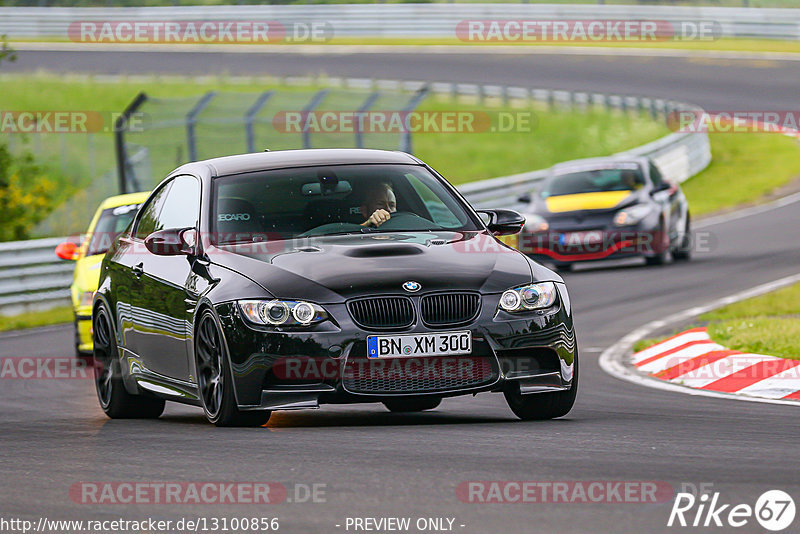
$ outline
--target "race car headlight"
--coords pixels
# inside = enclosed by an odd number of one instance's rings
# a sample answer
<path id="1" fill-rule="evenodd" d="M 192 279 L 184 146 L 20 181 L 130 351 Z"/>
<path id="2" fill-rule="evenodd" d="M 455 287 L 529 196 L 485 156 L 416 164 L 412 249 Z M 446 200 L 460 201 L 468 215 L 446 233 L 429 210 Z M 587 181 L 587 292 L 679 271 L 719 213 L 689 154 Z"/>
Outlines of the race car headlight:
<path id="1" fill-rule="evenodd" d="M 88 307 L 92 305 L 94 295 L 94 291 L 87 291 L 80 294 L 79 305 L 81 307 Z"/>
<path id="2" fill-rule="evenodd" d="M 524 231 L 531 233 L 537 233 L 547 231 L 549 227 L 549 223 L 542 217 L 538 215 L 532 214 L 525 214 L 525 220 Z"/>
<path id="3" fill-rule="evenodd" d="M 556 288 L 554 282 L 543 282 L 510 289 L 504 292 L 501 296 L 499 305 L 502 310 L 509 312 L 515 312 L 548 308 L 554 304 L 556 299 Z"/>
<path id="4" fill-rule="evenodd" d="M 644 204 L 638 204 L 624 209 L 617 212 L 612 222 L 617 226 L 628 226 L 637 224 L 650 214 L 652 210 L 651 206 Z"/>
<path id="5" fill-rule="evenodd" d="M 273 300 L 268 301 L 258 300 L 242 300 L 237 302 L 240 312 L 250 321 L 257 324 L 276 326 L 306 326 L 322 322 L 328 318 L 327 312 L 319 305 L 303 301 Z"/>

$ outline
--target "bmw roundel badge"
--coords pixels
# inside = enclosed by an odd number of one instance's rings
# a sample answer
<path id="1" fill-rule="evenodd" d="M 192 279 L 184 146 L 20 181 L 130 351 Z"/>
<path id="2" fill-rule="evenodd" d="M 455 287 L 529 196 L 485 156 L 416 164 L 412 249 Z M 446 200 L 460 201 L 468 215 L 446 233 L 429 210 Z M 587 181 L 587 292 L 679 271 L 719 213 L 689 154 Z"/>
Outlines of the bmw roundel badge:
<path id="1" fill-rule="evenodd" d="M 421 288 L 421 284 L 415 281 L 408 281 L 404 283 L 402 287 L 407 291 L 412 292 L 416 292 L 420 290 Z"/>

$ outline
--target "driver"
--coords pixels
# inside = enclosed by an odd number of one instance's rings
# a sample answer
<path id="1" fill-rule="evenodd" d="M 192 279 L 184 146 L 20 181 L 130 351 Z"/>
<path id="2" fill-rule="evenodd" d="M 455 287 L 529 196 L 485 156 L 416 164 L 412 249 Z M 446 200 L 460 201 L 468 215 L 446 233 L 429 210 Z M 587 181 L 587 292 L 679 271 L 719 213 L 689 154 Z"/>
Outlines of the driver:
<path id="1" fill-rule="evenodd" d="M 641 186 L 636 172 L 631 170 L 623 170 L 620 176 L 623 184 L 628 190 L 638 190 Z"/>
<path id="2" fill-rule="evenodd" d="M 389 220 L 392 213 L 397 212 L 397 207 L 396 198 L 390 183 L 381 181 L 382 182 L 372 182 L 364 197 L 360 210 L 362 215 L 368 219 L 360 225 L 362 226 L 373 226 L 377 227 Z"/>

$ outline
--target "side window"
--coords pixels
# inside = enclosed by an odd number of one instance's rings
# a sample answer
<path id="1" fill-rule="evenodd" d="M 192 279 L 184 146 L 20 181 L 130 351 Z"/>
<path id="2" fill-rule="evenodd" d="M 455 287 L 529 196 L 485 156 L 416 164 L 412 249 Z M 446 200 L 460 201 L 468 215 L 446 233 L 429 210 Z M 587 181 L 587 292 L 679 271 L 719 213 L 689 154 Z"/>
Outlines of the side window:
<path id="1" fill-rule="evenodd" d="M 657 187 L 664 183 L 664 180 L 662 175 L 658 169 L 653 162 L 649 162 L 649 168 L 650 176 L 654 186 Z"/>
<path id="2" fill-rule="evenodd" d="M 172 187 L 172 182 L 170 182 L 156 192 L 142 208 L 142 212 L 138 221 L 135 234 L 135 238 L 143 240 L 150 234 L 156 230 L 157 218 L 165 199 L 167 192 Z"/>
<path id="3" fill-rule="evenodd" d="M 467 221 L 460 221 L 458 218 L 443 201 L 440 197 L 445 195 L 438 195 L 417 177 L 411 174 L 405 174 L 409 181 L 423 202 L 431 217 L 433 222 L 445 228 L 455 228 L 463 225 Z"/>
<path id="4" fill-rule="evenodd" d="M 173 181 L 162 208 L 157 217 L 156 230 L 193 227 L 197 225 L 200 206 L 200 182 L 192 176 L 178 176 Z"/>

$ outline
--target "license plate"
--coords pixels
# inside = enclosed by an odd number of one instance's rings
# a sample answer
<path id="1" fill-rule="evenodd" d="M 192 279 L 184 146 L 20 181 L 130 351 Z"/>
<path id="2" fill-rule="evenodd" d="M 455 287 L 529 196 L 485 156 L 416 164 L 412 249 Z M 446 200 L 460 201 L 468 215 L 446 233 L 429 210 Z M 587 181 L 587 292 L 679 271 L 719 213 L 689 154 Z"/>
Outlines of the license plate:
<path id="1" fill-rule="evenodd" d="M 367 358 L 389 358 L 470 354 L 472 347 L 471 332 L 467 331 L 450 332 L 385 336 L 368 336 L 367 341 L 368 351 Z"/>
<path id="2" fill-rule="evenodd" d="M 581 246 L 592 245 L 602 243 L 603 239 L 603 231 L 586 231 L 584 232 L 569 232 L 560 235 L 559 244 L 562 246 Z"/>

